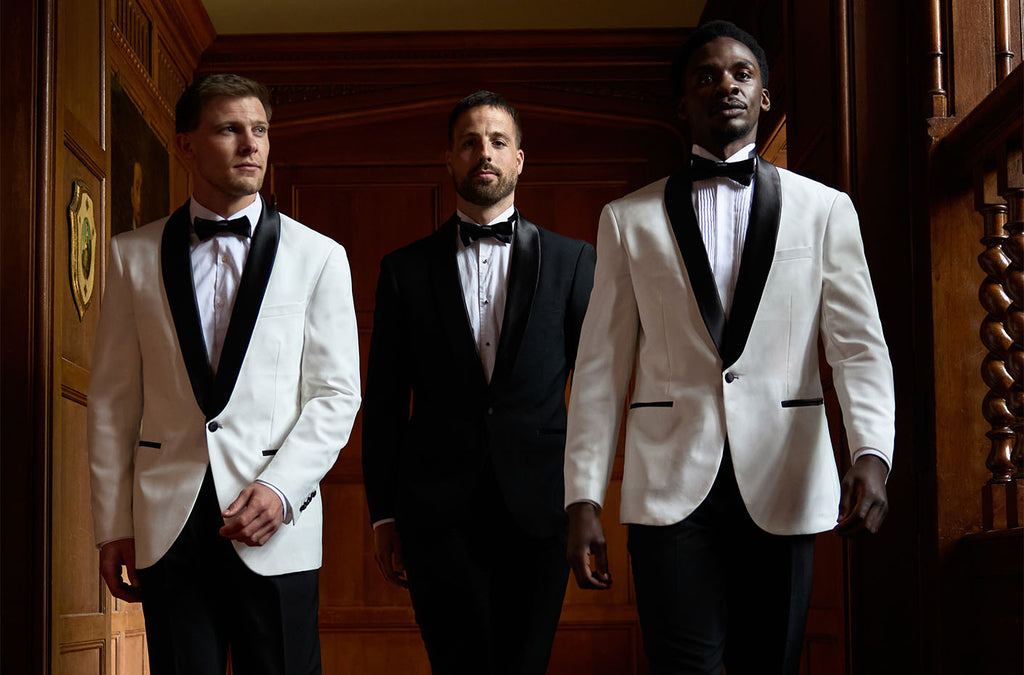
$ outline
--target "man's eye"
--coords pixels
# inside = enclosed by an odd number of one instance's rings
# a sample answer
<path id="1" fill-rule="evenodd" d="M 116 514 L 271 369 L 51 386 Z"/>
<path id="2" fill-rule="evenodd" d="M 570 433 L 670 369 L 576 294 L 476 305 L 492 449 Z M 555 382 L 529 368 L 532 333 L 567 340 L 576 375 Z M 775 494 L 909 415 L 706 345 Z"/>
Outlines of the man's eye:
<path id="1" fill-rule="evenodd" d="M 493 142 L 493 146 L 494 145 L 498 147 L 503 147 L 507 144 L 503 141 L 501 140 L 497 140 Z"/>
<path id="2" fill-rule="evenodd" d="M 751 79 L 751 75 L 749 72 L 743 71 L 737 75 L 737 79 L 744 81 Z"/>

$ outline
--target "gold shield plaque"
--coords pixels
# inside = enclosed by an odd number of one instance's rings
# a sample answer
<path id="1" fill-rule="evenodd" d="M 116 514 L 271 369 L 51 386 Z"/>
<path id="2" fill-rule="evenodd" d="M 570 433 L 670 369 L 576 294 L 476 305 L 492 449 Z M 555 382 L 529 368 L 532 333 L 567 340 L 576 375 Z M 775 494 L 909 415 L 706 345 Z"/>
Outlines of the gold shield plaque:
<path id="1" fill-rule="evenodd" d="M 77 179 L 73 184 L 72 196 L 68 209 L 68 215 L 70 231 L 69 242 L 69 272 L 74 300 L 81 321 L 91 300 L 96 272 L 96 248 L 98 244 L 98 232 L 94 212 L 93 200 L 86 185 Z"/>

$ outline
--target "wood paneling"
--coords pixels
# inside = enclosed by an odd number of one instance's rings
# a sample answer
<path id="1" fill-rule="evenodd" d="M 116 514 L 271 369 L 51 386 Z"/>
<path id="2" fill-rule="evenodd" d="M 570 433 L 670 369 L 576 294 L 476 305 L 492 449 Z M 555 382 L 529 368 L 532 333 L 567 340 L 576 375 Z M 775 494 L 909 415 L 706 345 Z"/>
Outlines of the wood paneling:
<path id="1" fill-rule="evenodd" d="M 45 280 L 42 286 L 53 290 L 29 311 L 40 312 L 46 333 L 51 336 L 38 360 L 49 365 L 46 387 L 53 410 L 41 439 L 47 441 L 41 450 L 52 467 L 46 507 L 53 564 L 46 570 L 52 609 L 50 666 L 54 672 L 140 674 L 147 672 L 144 623 L 140 606 L 115 603 L 100 580 L 90 513 L 90 493 L 86 438 L 86 409 L 92 348 L 101 297 L 110 219 L 109 79 L 115 72 L 150 126 L 171 151 L 172 198 L 183 197 L 189 186 L 180 162 L 170 147 L 173 136 L 172 104 L 198 59 L 201 49 L 181 49 L 202 35 L 203 19 L 187 18 L 202 7 L 191 0 L 167 3 L 144 0 L 53 0 L 54 15 L 43 17 L 38 27 L 42 34 L 55 30 L 53 49 L 42 54 L 43 88 L 52 87 L 55 112 L 39 119 L 53 122 L 45 131 L 46 144 L 37 149 L 46 191 L 44 234 L 33 242 Z M 70 281 L 68 207 L 74 180 L 84 184 L 92 197 L 97 230 L 95 283 L 90 304 L 81 319 L 76 309 Z M 5 384 L 8 355 L 4 354 Z"/>

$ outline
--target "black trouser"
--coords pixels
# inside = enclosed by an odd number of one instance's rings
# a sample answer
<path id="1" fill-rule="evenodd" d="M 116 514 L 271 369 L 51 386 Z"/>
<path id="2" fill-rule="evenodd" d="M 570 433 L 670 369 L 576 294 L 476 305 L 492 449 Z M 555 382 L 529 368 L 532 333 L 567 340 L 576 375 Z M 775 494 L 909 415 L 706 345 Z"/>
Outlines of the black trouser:
<path id="1" fill-rule="evenodd" d="M 723 662 L 729 675 L 798 673 L 812 580 L 814 535 L 780 536 L 767 533 L 756 526 L 746 511 L 737 487 L 731 459 L 727 452 L 712 490 L 703 503 L 687 519 L 666 527 L 629 525 L 629 546 L 644 644 L 653 675 L 721 674 Z"/>
<path id="2" fill-rule="evenodd" d="M 399 525 L 412 602 L 434 675 L 543 675 L 546 670 L 566 588 L 568 573 L 565 531 L 548 538 L 536 538 L 521 530 L 503 505 L 496 483 L 488 480 L 489 490 L 482 491 L 475 514 L 459 522 L 412 528 Z"/>
<path id="3" fill-rule="evenodd" d="M 153 566 L 137 570 L 142 590 L 151 675 L 225 675 L 229 648 L 234 675 L 312 675 L 321 673 L 320 651 L 317 620 L 318 596 L 318 570 L 264 577 L 250 570 L 237 555 L 230 542 L 217 533 L 223 524 L 209 468 L 195 505 L 181 534 L 166 554 Z"/>

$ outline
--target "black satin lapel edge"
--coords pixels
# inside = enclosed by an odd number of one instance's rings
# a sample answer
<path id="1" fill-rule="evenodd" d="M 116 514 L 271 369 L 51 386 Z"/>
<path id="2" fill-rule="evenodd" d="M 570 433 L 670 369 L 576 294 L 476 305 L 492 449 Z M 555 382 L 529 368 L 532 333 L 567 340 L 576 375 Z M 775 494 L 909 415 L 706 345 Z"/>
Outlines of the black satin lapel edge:
<path id="1" fill-rule="evenodd" d="M 686 173 L 677 173 L 670 177 L 665 186 L 665 203 L 670 223 L 688 275 L 691 288 L 708 331 L 719 353 L 723 350 L 725 331 L 725 314 L 700 232 L 699 225 L 693 209 L 691 181 Z"/>
<path id="2" fill-rule="evenodd" d="M 197 403 L 205 414 L 212 383 L 212 375 L 202 331 L 193 282 L 190 252 L 190 229 L 189 201 L 175 211 L 165 224 L 161 241 L 161 273 L 166 297 L 177 336 L 179 347 Z"/>
<path id="3" fill-rule="evenodd" d="M 274 264 L 280 239 L 280 217 L 277 211 L 264 199 L 260 220 L 254 229 L 249 253 L 244 267 L 224 342 L 217 373 L 213 383 L 213 395 L 207 417 L 211 418 L 220 413 L 227 404 L 237 380 L 260 310 Z"/>
<path id="4" fill-rule="evenodd" d="M 758 157 L 756 180 L 749 221 L 726 337 L 723 359 L 723 367 L 728 367 L 737 360 L 744 350 L 764 289 L 773 261 L 781 215 L 781 186 L 779 173 L 775 166 Z"/>
<path id="5" fill-rule="evenodd" d="M 491 383 L 498 381 L 514 366 L 531 313 L 535 294 L 538 286 L 541 256 L 540 235 L 538 227 L 524 218 L 519 217 L 513 240 L 505 308 Z"/>
<path id="6" fill-rule="evenodd" d="M 442 315 L 442 320 L 456 363 L 464 362 L 469 370 L 472 370 L 479 386 L 486 387 L 487 378 L 477 350 L 463 295 L 456 258 L 457 245 L 456 241 L 458 217 L 453 215 L 434 235 L 435 244 L 431 254 L 430 266 L 433 286 L 425 292 L 433 294 Z"/>

